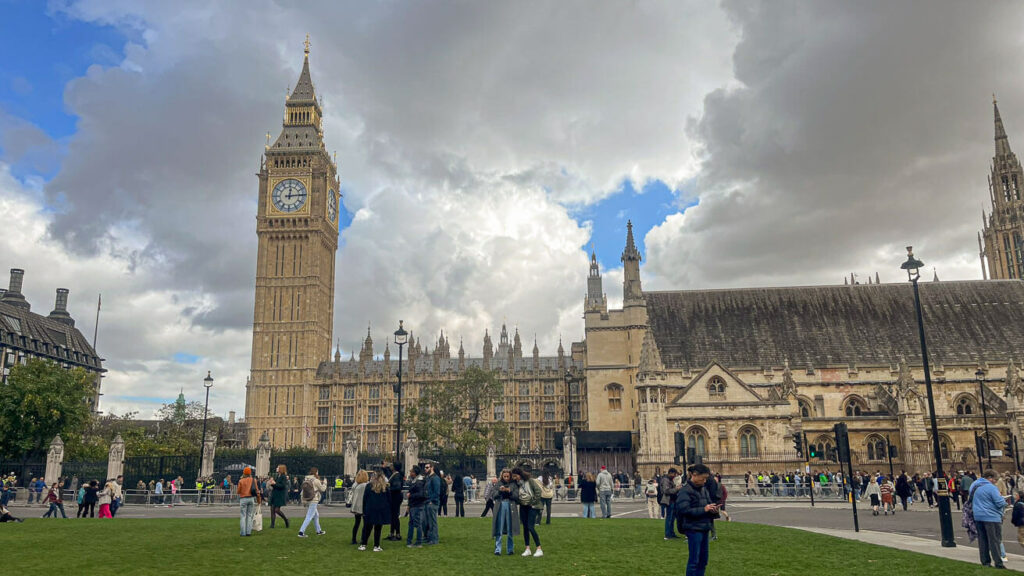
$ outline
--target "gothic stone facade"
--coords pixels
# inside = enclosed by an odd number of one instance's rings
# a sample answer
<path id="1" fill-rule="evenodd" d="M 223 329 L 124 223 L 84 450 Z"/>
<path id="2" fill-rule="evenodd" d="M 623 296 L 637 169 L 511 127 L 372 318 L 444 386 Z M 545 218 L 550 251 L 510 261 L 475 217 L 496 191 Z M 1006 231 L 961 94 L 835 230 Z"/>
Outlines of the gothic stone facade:
<path id="1" fill-rule="evenodd" d="M 556 356 L 540 356 L 536 342 L 530 357 L 524 357 L 518 329 L 510 342 L 506 326 L 502 326 L 498 346 L 494 348 L 489 334 L 485 333 L 482 358 L 467 358 L 461 342 L 456 357 L 452 356 L 449 343 L 442 332 L 431 352 L 411 336 L 408 354 L 402 365 L 402 400 L 403 412 L 416 403 L 425 388 L 458 379 L 469 366 L 497 372 L 504 386 L 504 399 L 483 416 L 486 421 L 503 421 L 508 423 L 519 451 L 532 453 L 555 450 L 555 438 L 565 431 L 571 406 L 574 428 L 586 427 L 586 405 L 581 386 L 582 362 L 568 357 L 560 343 Z M 316 387 L 314 441 L 311 446 L 323 451 L 340 451 L 343 440 L 354 439 L 362 451 L 374 453 L 389 453 L 394 451 L 397 415 L 397 396 L 392 389 L 398 370 L 398 359 L 391 356 L 390 345 L 386 343 L 382 359 L 375 359 L 372 339 L 369 330 L 359 355 L 344 362 L 336 351 L 334 362 L 323 362 L 318 369 Z M 565 375 L 572 374 L 568 396 Z M 338 427 L 336 437 L 333 427 L 336 421 Z M 407 423 L 402 434 L 407 437 Z"/>
<path id="2" fill-rule="evenodd" d="M 993 100 L 995 131 L 995 151 L 992 161 L 988 182 L 992 212 L 988 215 L 982 213 L 983 229 L 978 238 L 983 278 L 988 277 L 995 279 L 1024 279 L 1024 198 L 1021 193 L 1024 186 L 1024 172 L 1018 159 L 1011 149 L 997 103 Z"/>

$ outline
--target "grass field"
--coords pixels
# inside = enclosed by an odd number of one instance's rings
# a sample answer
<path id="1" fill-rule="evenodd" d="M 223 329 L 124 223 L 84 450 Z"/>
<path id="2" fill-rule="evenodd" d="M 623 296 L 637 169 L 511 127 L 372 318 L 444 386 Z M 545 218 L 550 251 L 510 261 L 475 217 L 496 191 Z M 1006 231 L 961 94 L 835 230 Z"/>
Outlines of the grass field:
<path id="1" fill-rule="evenodd" d="M 238 535 L 238 520 L 210 519 L 27 520 L 22 524 L 0 524 L 0 558 L 4 573 L 24 575 L 64 573 L 80 575 L 186 575 L 231 574 L 254 575 L 374 573 L 407 574 L 489 574 L 508 570 L 535 575 L 586 576 L 683 573 L 687 556 L 685 540 L 663 541 L 660 521 L 621 519 L 610 520 L 556 519 L 539 529 L 545 553 L 544 558 L 522 558 L 523 540 L 517 540 L 515 556 L 494 557 L 489 518 L 440 519 L 441 545 L 411 550 L 392 542 L 383 542 L 384 552 L 359 551 L 349 544 L 353 519 L 325 519 L 326 536 L 297 538 L 297 525 L 286 531 L 280 526 L 245 539 Z M 984 574 L 992 570 L 964 563 L 793 530 L 736 522 L 719 525 L 719 541 L 712 543 L 708 574 L 752 576 L 830 574 Z"/>

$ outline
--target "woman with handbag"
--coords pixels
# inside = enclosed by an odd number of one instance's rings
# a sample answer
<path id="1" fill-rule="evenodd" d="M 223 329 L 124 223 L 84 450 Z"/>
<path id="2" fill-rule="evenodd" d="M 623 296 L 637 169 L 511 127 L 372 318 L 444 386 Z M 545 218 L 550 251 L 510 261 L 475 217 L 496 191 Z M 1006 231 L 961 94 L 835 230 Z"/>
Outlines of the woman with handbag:
<path id="1" fill-rule="evenodd" d="M 48 512 L 42 517 L 45 518 L 52 516 L 56 519 L 58 510 L 65 520 L 67 517 L 63 505 L 63 501 L 61 495 L 61 489 L 64 484 L 55 482 L 51 486 L 46 498 L 46 499 L 49 504 Z"/>
<path id="2" fill-rule="evenodd" d="M 244 537 L 251 536 L 253 529 L 255 510 L 258 502 L 259 490 L 257 483 L 253 476 L 251 467 L 247 467 L 243 470 L 243 474 L 237 485 L 237 493 L 239 497 L 240 515 L 240 535 Z"/>
<path id="3" fill-rule="evenodd" d="M 364 489 L 363 504 L 363 525 L 359 550 L 364 551 L 368 543 L 369 535 L 372 529 L 374 540 L 373 552 L 383 551 L 380 545 L 381 532 L 384 525 L 391 525 L 391 503 L 388 479 L 380 472 L 376 472 L 372 482 Z"/>
<path id="4" fill-rule="evenodd" d="M 354 513 L 355 521 L 352 532 L 351 544 L 357 544 L 357 538 L 364 511 L 364 502 L 365 490 L 369 481 L 369 474 L 364 470 L 359 470 L 355 479 L 355 485 L 351 492 L 351 511 Z"/>
<path id="5" fill-rule="evenodd" d="M 546 519 L 545 524 L 551 524 L 551 513 L 552 501 L 555 495 L 555 483 L 550 473 L 546 469 L 541 478 L 541 497 L 543 508 L 546 512 Z"/>
<path id="6" fill-rule="evenodd" d="M 277 475 L 271 479 L 271 488 L 269 500 L 269 504 L 271 508 L 271 529 L 275 528 L 275 522 L 278 515 L 285 523 L 286 529 L 289 528 L 289 521 L 281 509 L 287 504 L 288 492 L 290 485 L 287 473 L 286 465 L 282 464 L 277 467 Z"/>
<path id="7" fill-rule="evenodd" d="M 541 513 L 542 502 L 541 497 L 541 486 L 536 479 L 531 478 L 530 474 L 521 468 L 516 468 L 511 471 L 511 476 L 514 481 L 520 484 L 518 499 L 520 506 L 519 510 L 526 546 L 523 556 L 543 557 L 540 540 L 535 527 L 539 520 Z M 536 547 L 536 552 L 532 554 L 530 549 L 531 535 Z"/>

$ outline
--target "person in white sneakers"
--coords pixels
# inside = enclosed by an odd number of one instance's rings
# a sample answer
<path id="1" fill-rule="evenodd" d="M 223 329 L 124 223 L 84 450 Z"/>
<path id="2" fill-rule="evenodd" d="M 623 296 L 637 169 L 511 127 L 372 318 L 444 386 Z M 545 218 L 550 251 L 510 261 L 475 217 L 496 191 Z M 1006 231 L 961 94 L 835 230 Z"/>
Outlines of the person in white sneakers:
<path id="1" fill-rule="evenodd" d="M 300 528 L 299 537 L 303 538 L 307 537 L 305 532 L 311 521 L 313 521 L 317 536 L 326 534 L 321 528 L 319 521 L 318 505 L 321 496 L 326 490 L 326 485 L 318 476 L 318 468 L 312 467 L 301 485 L 301 501 L 303 505 L 307 506 L 307 512 L 304 520 Z"/>
<path id="2" fill-rule="evenodd" d="M 511 471 L 511 479 L 520 484 L 518 501 L 520 505 L 520 521 L 522 522 L 526 548 L 521 556 L 543 557 L 540 540 L 536 530 L 536 526 L 540 519 L 543 503 L 541 494 L 542 488 L 539 482 L 531 477 L 527 471 L 517 467 Z M 530 548 L 531 536 L 536 546 L 536 552 L 532 553 Z"/>

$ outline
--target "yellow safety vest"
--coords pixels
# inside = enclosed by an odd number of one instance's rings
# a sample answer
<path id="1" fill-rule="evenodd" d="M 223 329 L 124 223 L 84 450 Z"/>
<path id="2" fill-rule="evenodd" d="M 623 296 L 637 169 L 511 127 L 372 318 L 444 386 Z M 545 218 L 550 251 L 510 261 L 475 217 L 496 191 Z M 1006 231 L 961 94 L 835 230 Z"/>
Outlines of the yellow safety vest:
<path id="1" fill-rule="evenodd" d="M 342 488 L 343 486 L 343 482 L 341 478 L 336 478 L 335 483 L 335 488 Z"/>
<path id="2" fill-rule="evenodd" d="M 204 486 L 202 482 L 197 482 L 196 485 L 198 490 L 202 490 Z"/>

